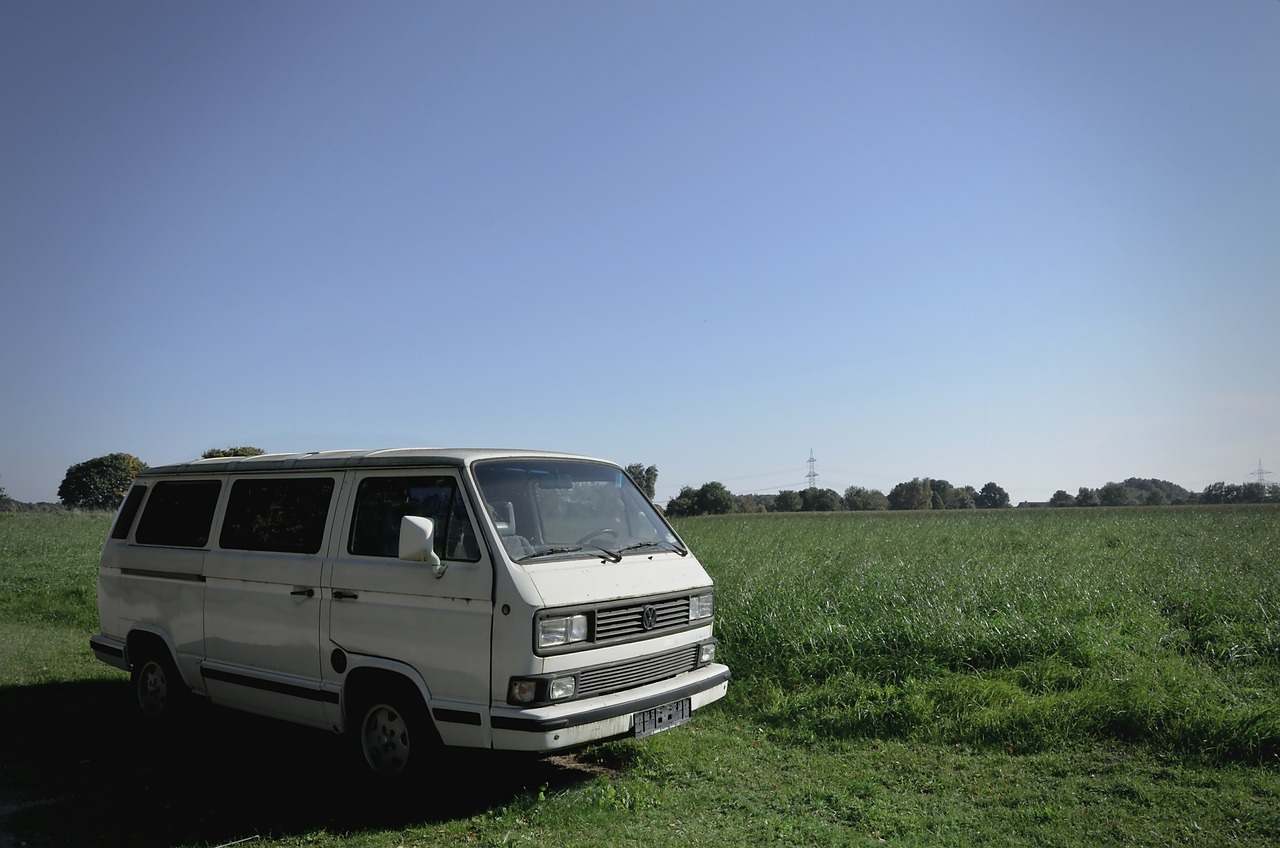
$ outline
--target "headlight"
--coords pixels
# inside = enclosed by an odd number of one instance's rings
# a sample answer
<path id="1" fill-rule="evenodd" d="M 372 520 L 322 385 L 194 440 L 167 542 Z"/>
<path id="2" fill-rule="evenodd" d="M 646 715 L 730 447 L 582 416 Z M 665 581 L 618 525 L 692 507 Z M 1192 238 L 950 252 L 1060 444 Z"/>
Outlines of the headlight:
<path id="1" fill-rule="evenodd" d="M 573 697 L 576 691 L 576 678 L 572 676 L 551 679 L 549 690 L 549 698 L 554 701 Z"/>
<path id="2" fill-rule="evenodd" d="M 577 615 L 545 618 L 538 621 L 536 640 L 539 649 L 565 645 L 586 640 L 588 636 L 588 621 L 586 615 Z"/>
<path id="3" fill-rule="evenodd" d="M 713 614 L 714 600 L 714 596 L 711 592 L 703 595 L 692 596 L 690 600 L 689 617 L 690 621 L 694 621 L 711 618 Z"/>
<path id="4" fill-rule="evenodd" d="M 704 643 L 699 646 L 698 666 L 706 665 L 714 661 L 716 653 L 716 642 Z"/>

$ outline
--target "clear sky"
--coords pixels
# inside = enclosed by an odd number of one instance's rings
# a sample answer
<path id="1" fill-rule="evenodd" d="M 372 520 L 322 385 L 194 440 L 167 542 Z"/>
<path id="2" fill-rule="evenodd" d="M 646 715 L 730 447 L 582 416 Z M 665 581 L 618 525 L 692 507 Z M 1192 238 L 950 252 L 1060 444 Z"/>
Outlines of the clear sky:
<path id="1" fill-rule="evenodd" d="M 812 450 L 820 486 L 889 488 L 917 476 L 1004 487 L 1016 503 L 1135 476 L 1165 478 L 1193 490 L 1280 466 L 1280 9 L 1277 0 L 954 0 L 751 2 L 171 2 L 4 0 L 0 4 L 0 279 L 1 283 L 0 486 L 18 500 L 52 500 L 69 465 L 111 452 L 130 452 L 152 465 L 188 460 L 211 448 L 250 444 L 272 451 L 409 446 L 502 446 L 566 450 L 659 467 L 658 500 L 715 479 L 739 493 L 804 487 Z"/>

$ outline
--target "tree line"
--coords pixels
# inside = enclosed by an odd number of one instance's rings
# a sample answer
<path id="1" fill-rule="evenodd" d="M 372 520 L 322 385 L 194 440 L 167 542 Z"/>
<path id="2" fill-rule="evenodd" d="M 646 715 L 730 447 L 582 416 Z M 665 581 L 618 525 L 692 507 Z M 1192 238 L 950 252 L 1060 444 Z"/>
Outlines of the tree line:
<path id="1" fill-rule="evenodd" d="M 665 505 L 666 514 L 675 517 L 737 513 L 908 510 L 999 509 L 1012 506 L 1007 492 L 995 482 L 989 482 L 979 489 L 968 486 L 957 487 L 942 479 L 914 478 L 894 486 L 887 495 L 879 489 L 851 486 L 842 494 L 832 489 L 814 488 L 781 491 L 776 494 L 733 494 L 720 482 L 710 482 L 698 487 L 686 486 Z M 1080 487 L 1075 495 L 1059 489 L 1048 501 L 1019 504 L 1034 507 L 1096 507 L 1280 503 L 1280 484 L 1265 485 L 1261 483 L 1231 484 L 1216 482 L 1197 494 L 1168 481 L 1151 478 L 1129 478 L 1121 482 L 1110 482 L 1099 488 Z"/>
<path id="2" fill-rule="evenodd" d="M 1010 507 L 1010 497 L 996 482 L 987 482 L 980 490 L 970 486 L 955 486 L 945 479 L 917 478 L 895 485 L 887 495 L 880 490 L 851 485 L 842 493 L 830 488 L 811 487 L 799 490 L 782 490 L 775 494 L 732 494 L 722 483 L 713 481 L 698 487 L 686 486 L 665 505 L 666 514 L 675 517 L 735 513 L 784 512 L 813 512 L 951 509 L 999 509 Z"/>
<path id="3" fill-rule="evenodd" d="M 878 489 L 850 485 L 842 494 L 830 488 L 785 489 L 775 494 L 735 494 L 717 480 L 698 487 L 686 486 L 664 506 L 667 514 L 676 517 L 735 513 L 906 510 L 995 509 L 1011 507 L 1008 493 L 993 481 L 977 489 L 971 486 L 954 486 L 944 479 L 916 478 L 895 485 L 887 494 Z M 1086 507 L 1280 503 L 1280 484 L 1215 482 L 1197 494 L 1168 481 L 1151 478 L 1129 478 L 1121 482 L 1110 482 L 1099 488 L 1080 487 L 1075 496 L 1060 488 L 1049 500 L 1025 505 L 1044 507 Z M 129 453 L 113 453 L 70 466 L 57 492 L 63 508 L 113 510 L 117 509 L 135 476 L 148 465 Z M 624 469 L 652 501 L 655 497 L 658 468 L 635 462 Z M 201 458 L 254 456 L 266 453 L 260 447 L 240 446 L 205 450 Z M 17 504 L 0 488 L 0 510 L 10 511 L 34 505 Z"/>

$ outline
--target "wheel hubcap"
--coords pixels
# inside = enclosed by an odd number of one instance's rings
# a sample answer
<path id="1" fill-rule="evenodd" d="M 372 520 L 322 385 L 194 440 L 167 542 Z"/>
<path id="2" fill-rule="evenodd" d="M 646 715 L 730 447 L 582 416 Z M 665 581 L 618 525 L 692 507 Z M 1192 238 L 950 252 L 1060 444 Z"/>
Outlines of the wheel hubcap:
<path id="1" fill-rule="evenodd" d="M 167 682 L 163 668 L 158 663 L 150 662 L 144 666 L 140 675 L 138 696 L 141 708 L 146 715 L 154 717 L 164 712 L 167 700 Z"/>
<path id="2" fill-rule="evenodd" d="M 398 711 L 386 706 L 378 706 L 369 711 L 365 720 L 362 737 L 365 757 L 372 769 L 379 774 L 393 775 L 402 771 L 408 762 L 410 747 L 408 727 L 403 717 Z"/>

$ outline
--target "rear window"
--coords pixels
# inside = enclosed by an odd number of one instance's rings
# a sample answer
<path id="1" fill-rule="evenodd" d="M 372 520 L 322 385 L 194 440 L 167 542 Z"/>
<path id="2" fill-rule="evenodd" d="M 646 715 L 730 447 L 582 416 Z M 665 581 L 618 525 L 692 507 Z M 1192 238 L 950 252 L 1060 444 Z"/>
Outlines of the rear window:
<path id="1" fill-rule="evenodd" d="M 117 518 L 111 534 L 111 539 L 123 540 L 127 538 L 147 490 L 147 486 L 139 485 L 131 488 Z"/>
<path id="2" fill-rule="evenodd" d="M 208 545 L 214 512 L 221 489 L 221 481 L 163 481 L 151 486 L 134 539 L 138 544 L 176 547 L 204 548 Z"/>
<path id="3" fill-rule="evenodd" d="M 241 479 L 232 485 L 219 542 L 222 549 L 315 554 L 322 548 L 325 528 L 334 486 L 334 478 L 324 477 L 277 479 Z"/>

